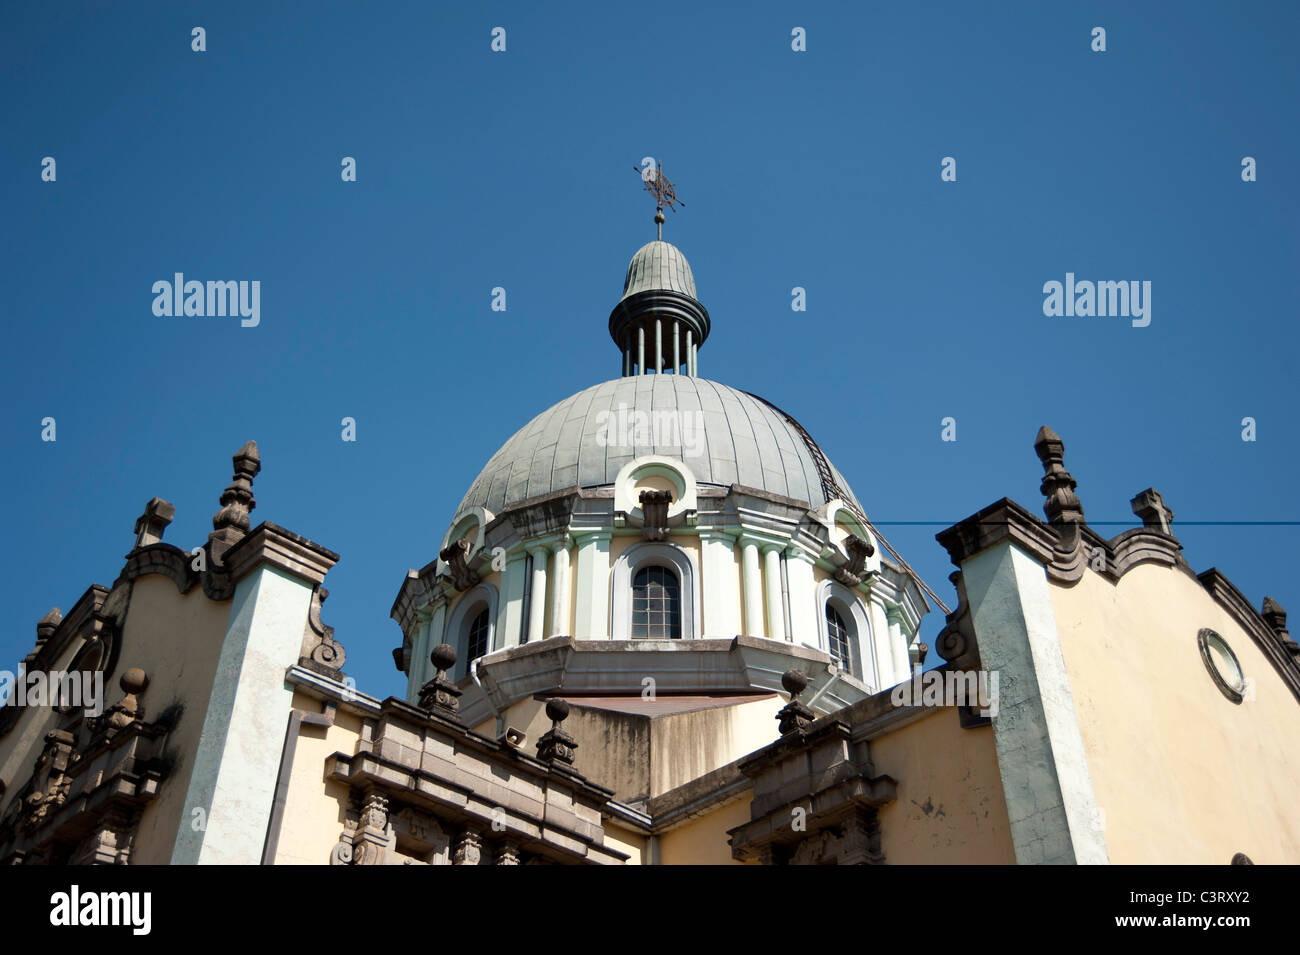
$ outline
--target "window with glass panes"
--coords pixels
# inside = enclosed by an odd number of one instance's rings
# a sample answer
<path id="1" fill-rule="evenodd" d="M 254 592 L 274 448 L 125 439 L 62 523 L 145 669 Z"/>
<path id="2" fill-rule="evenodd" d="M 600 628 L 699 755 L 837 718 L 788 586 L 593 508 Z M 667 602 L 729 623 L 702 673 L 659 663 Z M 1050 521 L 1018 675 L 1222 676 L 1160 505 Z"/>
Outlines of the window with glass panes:
<path id="1" fill-rule="evenodd" d="M 489 612 L 486 608 L 475 617 L 470 626 L 467 643 L 467 664 L 477 658 L 486 654 L 488 648 Z"/>
<path id="2" fill-rule="evenodd" d="M 631 638 L 654 639 L 677 639 L 681 637 L 681 594 L 680 583 L 674 571 L 663 566 L 647 566 L 637 571 L 633 580 Z"/>
<path id="3" fill-rule="evenodd" d="M 851 632 L 843 617 L 829 603 L 826 607 L 826 618 L 829 653 L 839 668 L 846 670 L 851 670 L 850 640 Z"/>

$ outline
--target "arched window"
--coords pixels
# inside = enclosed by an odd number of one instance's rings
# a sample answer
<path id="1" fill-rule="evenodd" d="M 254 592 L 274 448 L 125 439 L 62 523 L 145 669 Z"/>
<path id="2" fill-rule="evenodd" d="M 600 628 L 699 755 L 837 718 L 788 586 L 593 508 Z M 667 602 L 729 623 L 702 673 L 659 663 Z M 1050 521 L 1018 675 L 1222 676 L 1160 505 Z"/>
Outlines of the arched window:
<path id="1" fill-rule="evenodd" d="M 681 622 L 681 585 L 676 573 L 668 567 L 653 565 L 640 568 L 634 576 L 632 591 L 632 615 L 630 636 L 634 639 L 680 639 L 682 635 Z"/>
<path id="2" fill-rule="evenodd" d="M 840 669 L 851 672 L 852 668 L 851 643 L 852 631 L 849 625 L 835 608 L 828 602 L 825 608 L 828 649 L 829 654 Z"/>
<path id="3" fill-rule="evenodd" d="M 487 653 L 489 637 L 489 621 L 490 617 L 488 609 L 484 608 L 474 618 L 469 627 L 466 642 L 466 665 Z"/>

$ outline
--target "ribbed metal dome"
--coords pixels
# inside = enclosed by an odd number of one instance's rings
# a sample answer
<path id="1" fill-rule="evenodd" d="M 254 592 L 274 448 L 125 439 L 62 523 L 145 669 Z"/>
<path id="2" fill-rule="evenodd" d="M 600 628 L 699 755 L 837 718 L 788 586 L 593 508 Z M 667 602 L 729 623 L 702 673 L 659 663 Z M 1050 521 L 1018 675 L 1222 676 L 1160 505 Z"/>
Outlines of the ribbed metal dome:
<path id="1" fill-rule="evenodd" d="M 628 376 L 592 386 L 542 412 L 507 441 L 482 470 L 462 502 L 460 510 L 479 505 L 497 514 L 525 499 L 577 486 L 590 487 L 613 484 L 620 469 L 634 458 L 650 454 L 668 455 L 685 461 L 701 484 L 728 486 L 735 483 L 806 501 L 814 510 L 828 500 L 814 451 L 799 426 L 774 407 L 745 393 L 713 381 L 682 375 Z M 677 443 L 656 443 L 653 428 L 640 436 L 628 427 L 632 446 L 611 445 L 605 428 L 618 420 L 621 408 L 625 413 L 676 411 L 703 424 L 702 438 L 679 433 Z M 857 504 L 856 498 L 837 468 L 826 465 L 842 496 Z"/>
<path id="2" fill-rule="evenodd" d="M 692 271 L 684 255 L 678 248 L 667 242 L 657 240 L 646 244 L 633 255 L 627 271 L 622 299 L 646 290 L 666 290 L 681 293 L 693 299 L 698 299 Z"/>

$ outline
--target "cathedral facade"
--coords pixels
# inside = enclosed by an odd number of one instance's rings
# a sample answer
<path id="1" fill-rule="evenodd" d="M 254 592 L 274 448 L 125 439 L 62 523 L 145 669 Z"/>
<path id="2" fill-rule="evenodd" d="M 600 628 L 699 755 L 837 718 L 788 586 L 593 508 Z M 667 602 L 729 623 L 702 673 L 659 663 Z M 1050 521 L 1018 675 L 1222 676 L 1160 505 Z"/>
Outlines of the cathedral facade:
<path id="1" fill-rule="evenodd" d="M 188 549 L 162 541 L 174 508 L 155 497 L 136 522 L 134 545 L 112 587 L 91 586 L 65 615 L 56 609 L 40 621 L 25 672 L 97 675 L 108 689 L 102 713 L 61 701 L 0 708 L 0 860 L 17 863 L 462 864 L 1298 863 L 1300 830 L 1288 805 L 1300 758 L 1292 727 L 1300 700 L 1300 651 L 1275 600 L 1256 610 L 1217 569 L 1195 574 L 1182 557 L 1171 510 L 1152 488 L 1132 499 L 1135 527 L 1107 539 L 1089 527 L 1058 435 L 1043 427 L 1036 440 L 1046 520 L 1003 498 L 937 535 L 952 560 L 955 602 L 936 641 L 941 668 L 922 675 L 921 618 L 942 604 L 873 526 L 847 481 L 803 426 L 770 401 L 699 375 L 711 320 L 682 251 L 659 239 L 636 251 L 608 323 L 621 371 L 540 413 L 504 443 L 465 493 L 428 563 L 399 582 L 391 614 L 402 635 L 392 660 L 408 681 L 405 698 L 375 699 L 347 677 L 345 644 L 323 620 L 326 577 L 339 555 L 279 525 L 250 522 L 261 452 L 252 441 L 238 452 L 207 543 Z"/>

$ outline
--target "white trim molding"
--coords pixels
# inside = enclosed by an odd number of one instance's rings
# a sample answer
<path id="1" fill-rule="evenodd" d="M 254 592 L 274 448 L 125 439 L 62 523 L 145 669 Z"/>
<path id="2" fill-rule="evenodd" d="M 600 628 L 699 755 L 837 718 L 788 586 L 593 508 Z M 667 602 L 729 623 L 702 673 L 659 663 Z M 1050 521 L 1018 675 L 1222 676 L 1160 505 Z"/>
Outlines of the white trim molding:
<path id="1" fill-rule="evenodd" d="M 633 493 L 639 479 L 648 476 L 663 476 L 674 485 L 674 498 L 669 507 L 667 515 L 670 521 L 687 512 L 697 510 L 697 485 L 693 472 L 682 460 L 662 455 L 646 455 L 632 460 L 621 468 L 614 482 L 614 508 L 639 520 L 643 519 L 639 501 L 634 498 Z"/>
<path id="2" fill-rule="evenodd" d="M 499 598 L 497 589 L 492 583 L 481 583 L 463 594 L 453 607 L 447 622 L 445 640 L 456 649 L 457 661 L 454 671 L 457 677 L 468 675 L 468 626 L 479 611 L 485 608 L 488 612 L 489 628 L 486 655 L 497 649 L 497 625 Z"/>
<path id="3" fill-rule="evenodd" d="M 818 587 L 816 604 L 817 628 L 820 649 L 830 655 L 829 638 L 825 611 L 828 604 L 836 609 L 843 618 L 853 626 L 850 667 L 851 675 L 856 676 L 871 688 L 873 692 L 880 688 L 881 683 L 877 667 L 872 625 L 861 597 L 854 591 L 836 581 L 824 579 Z"/>

